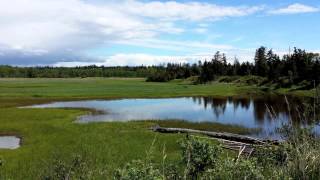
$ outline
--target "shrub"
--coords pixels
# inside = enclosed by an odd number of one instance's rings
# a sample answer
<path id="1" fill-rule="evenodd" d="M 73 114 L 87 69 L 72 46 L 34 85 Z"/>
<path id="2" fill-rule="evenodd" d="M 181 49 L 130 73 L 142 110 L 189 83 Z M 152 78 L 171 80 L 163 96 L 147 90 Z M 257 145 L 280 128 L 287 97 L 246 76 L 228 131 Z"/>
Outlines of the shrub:
<path id="1" fill-rule="evenodd" d="M 291 87 L 293 83 L 290 79 L 289 77 L 281 77 L 281 79 L 280 77 L 278 81 L 277 84 L 278 82 L 278 87 L 285 88 L 290 88 Z"/>
<path id="2" fill-rule="evenodd" d="M 197 140 L 199 139 L 191 138 L 187 137 L 181 144 L 182 152 L 182 160 L 185 165 L 186 165 L 185 176 L 196 178 L 197 176 L 208 168 L 214 168 L 221 152 L 222 150 L 220 146 L 216 145 L 212 145 L 205 141 Z"/>
<path id="3" fill-rule="evenodd" d="M 199 80 L 199 76 L 192 76 L 188 78 L 184 81 L 186 82 L 190 82 L 188 83 L 195 85 L 200 83 Z"/>
<path id="4" fill-rule="evenodd" d="M 221 82 L 230 83 L 235 81 L 239 79 L 241 77 L 237 76 L 223 76 L 225 77 L 221 77 L 219 80 L 219 82 Z"/>
<path id="5" fill-rule="evenodd" d="M 175 78 L 168 73 L 166 72 L 157 72 L 155 73 L 154 73 L 149 76 L 148 76 L 146 81 L 149 82 L 167 82 L 174 79 Z"/>

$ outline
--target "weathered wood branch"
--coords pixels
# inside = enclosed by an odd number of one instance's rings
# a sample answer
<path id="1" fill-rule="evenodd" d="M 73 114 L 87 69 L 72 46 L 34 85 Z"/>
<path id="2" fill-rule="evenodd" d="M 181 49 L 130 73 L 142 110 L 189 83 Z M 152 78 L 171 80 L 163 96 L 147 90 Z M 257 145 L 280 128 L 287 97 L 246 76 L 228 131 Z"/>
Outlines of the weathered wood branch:
<path id="1" fill-rule="evenodd" d="M 273 140 L 264 140 L 247 136 L 230 133 L 223 133 L 208 131 L 204 131 L 191 129 L 181 128 L 166 128 L 158 126 L 156 126 L 151 128 L 154 132 L 167 133 L 192 133 L 205 135 L 211 137 L 228 140 L 251 144 L 255 144 L 259 145 L 268 144 L 278 145 L 279 143 L 279 141 Z"/>

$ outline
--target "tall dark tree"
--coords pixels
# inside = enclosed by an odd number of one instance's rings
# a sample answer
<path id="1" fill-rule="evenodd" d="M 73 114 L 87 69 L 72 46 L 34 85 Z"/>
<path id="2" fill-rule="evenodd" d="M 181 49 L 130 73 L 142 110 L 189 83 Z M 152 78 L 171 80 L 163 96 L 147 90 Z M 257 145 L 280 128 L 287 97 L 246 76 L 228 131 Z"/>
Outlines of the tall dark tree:
<path id="1" fill-rule="evenodd" d="M 266 57 L 267 64 L 268 68 L 268 72 L 267 75 L 269 79 L 269 80 L 276 79 L 280 77 L 281 63 L 280 59 L 278 55 L 274 54 L 272 49 L 270 49 L 267 54 Z"/>
<path id="2" fill-rule="evenodd" d="M 256 75 L 261 76 L 266 76 L 268 71 L 268 68 L 266 54 L 266 47 L 262 47 L 264 46 L 261 47 L 256 50 L 254 61 L 255 59 L 255 71 Z"/>

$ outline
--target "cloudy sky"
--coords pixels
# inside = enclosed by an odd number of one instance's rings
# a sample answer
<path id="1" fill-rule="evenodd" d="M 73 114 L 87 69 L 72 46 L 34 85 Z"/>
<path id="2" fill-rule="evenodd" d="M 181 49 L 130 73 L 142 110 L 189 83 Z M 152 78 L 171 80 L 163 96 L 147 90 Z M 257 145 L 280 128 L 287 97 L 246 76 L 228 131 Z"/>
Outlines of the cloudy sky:
<path id="1" fill-rule="evenodd" d="M 288 47 L 296 46 L 311 51 L 320 52 L 319 42 L 320 38 L 320 0 L 312 0 L 194 0 L 158 1 L 146 0 L 0 0 L 0 64 L 27 66 L 41 65 L 64 66 L 75 66 L 92 64 L 109 66 L 122 65 L 145 65 L 158 64 L 166 62 L 195 62 L 199 60 L 210 59 L 213 53 L 218 50 L 227 54 L 231 62 L 235 55 L 242 61 L 252 61 L 255 49 L 261 45 L 273 48 L 277 52 L 282 54 L 288 51 Z"/>

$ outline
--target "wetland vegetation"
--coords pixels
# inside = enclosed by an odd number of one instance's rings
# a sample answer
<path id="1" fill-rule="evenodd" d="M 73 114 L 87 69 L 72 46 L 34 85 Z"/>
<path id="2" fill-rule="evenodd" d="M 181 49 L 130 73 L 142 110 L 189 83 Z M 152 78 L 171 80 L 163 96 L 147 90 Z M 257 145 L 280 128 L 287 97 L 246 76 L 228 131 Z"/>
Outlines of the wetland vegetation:
<path id="1" fill-rule="evenodd" d="M 43 174 L 50 175 L 54 169 L 71 166 L 73 161 L 81 162 L 85 161 L 88 173 L 92 174 L 91 178 L 96 179 L 114 176 L 115 170 L 126 165 L 133 160 L 144 159 L 146 151 L 152 146 L 153 151 L 152 162 L 159 165 L 163 160 L 163 150 L 165 145 L 166 163 L 175 165 L 181 159 L 179 142 L 185 136 L 181 134 L 158 134 L 153 132 L 148 129 L 157 124 L 166 127 L 183 127 L 210 130 L 221 132 L 230 132 L 245 134 L 253 130 L 237 126 L 230 126 L 217 123 L 187 123 L 176 121 L 157 121 L 115 122 L 80 124 L 74 123 L 77 117 L 89 113 L 90 109 L 59 109 L 55 108 L 43 109 L 17 108 L 23 106 L 69 100 L 67 101 L 94 99 L 141 98 L 152 98 L 198 96 L 214 96 L 224 99 L 229 96 L 240 97 L 251 95 L 260 95 L 265 93 L 260 87 L 242 84 L 214 82 L 206 85 L 194 85 L 181 79 L 166 83 L 147 82 L 143 79 L 118 78 L 50 79 L 21 79 L 0 79 L 0 115 L 0 132 L 4 134 L 17 135 L 23 139 L 20 148 L 15 150 L 0 150 L 1 164 L 1 176 L 5 178 L 22 179 L 33 179 L 38 178 Z M 224 151 L 223 157 L 233 157 L 233 152 Z M 217 144 L 214 140 L 212 143 Z"/>

